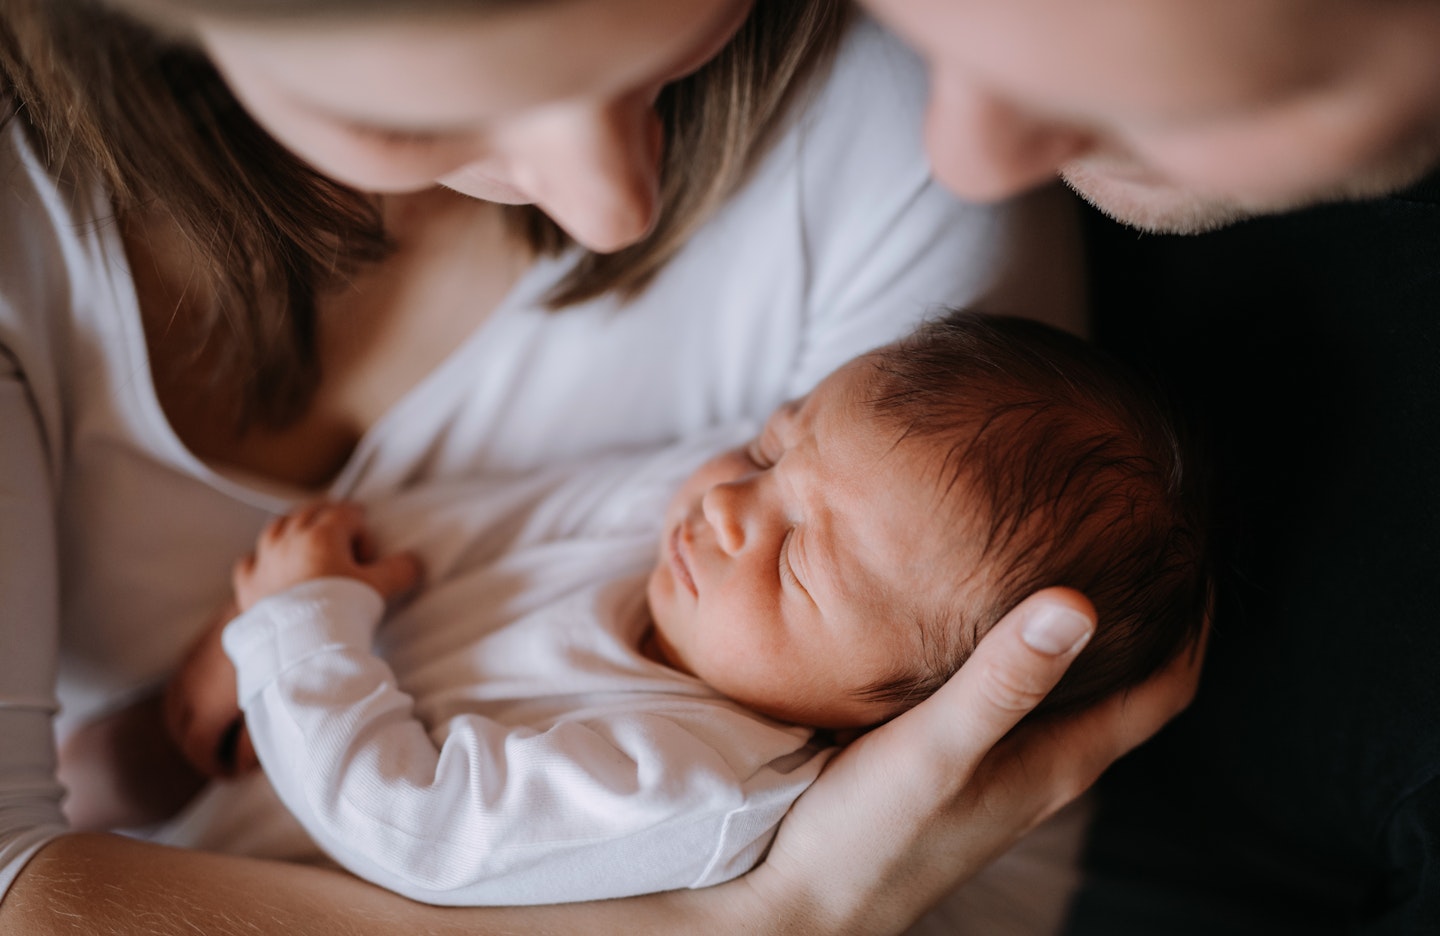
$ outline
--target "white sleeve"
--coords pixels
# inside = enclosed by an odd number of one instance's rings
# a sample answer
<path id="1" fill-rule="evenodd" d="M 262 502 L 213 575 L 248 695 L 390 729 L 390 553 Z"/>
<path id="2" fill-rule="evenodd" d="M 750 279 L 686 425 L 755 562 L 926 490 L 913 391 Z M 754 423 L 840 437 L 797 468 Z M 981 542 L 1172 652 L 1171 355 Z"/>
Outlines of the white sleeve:
<path id="1" fill-rule="evenodd" d="M 38 848 L 66 829 L 60 806 L 63 791 L 55 777 L 56 762 L 52 720 L 56 710 L 54 688 L 58 633 L 58 593 L 53 481 L 39 416 L 17 359 L 0 339 L 0 898 Z"/>
<path id="2" fill-rule="evenodd" d="M 578 901 L 713 884 L 741 873 L 757 861 L 801 784 L 770 784 L 751 792 L 724 757 L 680 720 L 640 712 L 561 722 L 545 731 L 509 726 L 469 713 L 450 719 L 438 744 L 414 716 L 411 697 L 398 690 L 392 670 L 368 649 L 384 605 L 377 593 L 354 580 L 324 578 L 265 600 L 228 625 L 223 641 L 239 675 L 239 696 L 258 755 L 277 794 L 320 846 L 349 871 L 414 900 L 443 905 L 529 904 Z"/>
<path id="3" fill-rule="evenodd" d="M 963 203 L 934 182 L 922 143 L 927 80 L 923 65 L 909 49 L 870 20 L 859 21 L 843 45 L 831 77 L 810 111 L 800 141 L 801 207 L 810 271 L 808 344 L 794 374 L 791 395 L 804 393 L 834 368 L 859 353 L 895 339 L 944 307 L 978 308 L 1025 315 L 1075 328 L 1083 302 L 1078 225 L 1072 201 L 1063 192 L 1049 191 L 996 205 Z"/>

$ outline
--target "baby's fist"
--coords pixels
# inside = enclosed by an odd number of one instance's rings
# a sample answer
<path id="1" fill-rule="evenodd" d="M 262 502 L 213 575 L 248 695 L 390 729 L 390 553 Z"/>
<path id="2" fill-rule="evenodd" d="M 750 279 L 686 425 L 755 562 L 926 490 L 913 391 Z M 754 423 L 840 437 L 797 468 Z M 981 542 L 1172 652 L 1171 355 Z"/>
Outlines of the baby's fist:
<path id="1" fill-rule="evenodd" d="M 408 552 L 382 557 L 374 556 L 364 524 L 363 510 L 359 505 L 347 502 L 317 502 L 270 521 L 259 538 L 255 552 L 237 562 L 233 574 L 234 597 L 243 612 L 257 602 L 311 580 L 335 576 L 353 578 L 371 586 L 388 601 L 402 598 L 419 583 L 421 571 L 418 561 Z"/>

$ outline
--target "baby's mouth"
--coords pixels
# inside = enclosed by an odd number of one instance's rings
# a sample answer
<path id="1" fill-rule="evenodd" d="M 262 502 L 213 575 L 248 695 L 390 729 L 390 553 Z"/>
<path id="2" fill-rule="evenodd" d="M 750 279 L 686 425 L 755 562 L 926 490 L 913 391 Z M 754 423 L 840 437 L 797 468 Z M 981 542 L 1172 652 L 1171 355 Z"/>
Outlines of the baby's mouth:
<path id="1" fill-rule="evenodd" d="M 694 596 L 698 597 L 698 591 L 688 564 L 686 554 L 686 548 L 683 536 L 684 526 L 683 522 L 676 525 L 669 540 L 669 556 L 672 569 L 676 577 Z"/>

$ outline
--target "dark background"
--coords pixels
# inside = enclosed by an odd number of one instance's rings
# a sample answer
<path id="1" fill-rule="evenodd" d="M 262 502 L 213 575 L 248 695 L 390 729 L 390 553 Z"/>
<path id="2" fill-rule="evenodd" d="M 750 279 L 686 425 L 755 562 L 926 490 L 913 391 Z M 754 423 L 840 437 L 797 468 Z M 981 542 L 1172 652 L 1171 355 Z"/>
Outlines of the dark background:
<path id="1" fill-rule="evenodd" d="M 1088 882 L 1072 912 L 1070 936 L 1223 934 L 1440 933 L 1440 475 L 1440 180 L 1439 175 L 1396 198 L 1314 209 L 1191 238 L 1141 235 L 1090 213 L 1086 220 L 1097 336 L 1103 345 L 1163 381 L 1207 437 L 1214 469 L 1220 590 L 1212 643 L 1199 698 L 1189 712 L 1101 781 L 1099 817 L 1086 852 Z"/>

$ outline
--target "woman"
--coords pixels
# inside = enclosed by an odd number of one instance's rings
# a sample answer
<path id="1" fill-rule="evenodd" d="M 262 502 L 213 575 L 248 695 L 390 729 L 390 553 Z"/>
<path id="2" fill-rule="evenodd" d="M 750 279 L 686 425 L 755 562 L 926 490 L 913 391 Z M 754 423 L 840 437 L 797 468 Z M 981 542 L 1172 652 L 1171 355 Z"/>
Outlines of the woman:
<path id="1" fill-rule="evenodd" d="M 843 360 L 906 329 L 930 302 L 969 303 L 989 293 L 1018 255 L 1017 215 L 955 205 L 928 185 L 918 150 L 920 75 L 890 41 L 866 26 L 845 32 L 835 4 L 581 0 L 543 4 L 311 0 L 136 0 L 145 25 L 83 0 L 8 0 L 0 56 L 15 115 L 4 132 L 0 223 L 0 428 L 4 434 L 0 559 L 6 884 L 0 922 L 38 933 L 71 924 L 154 932 L 164 921 L 221 933 L 222 920 L 297 931 L 525 928 L 585 931 L 895 928 L 1082 787 L 1107 760 L 1147 734 L 1188 690 L 1172 678 L 1138 719 L 1113 706 L 1057 737 L 1017 734 L 988 760 L 985 752 L 1055 679 L 1089 632 L 1088 616 L 1064 595 L 1024 607 L 984 642 L 994 662 L 854 748 L 804 800 L 762 870 L 727 888 L 584 908 L 452 912 L 421 908 L 318 869 L 180 853 L 120 838 L 59 835 L 58 792 L 50 767 L 52 669 L 58 659 L 65 733 L 163 679 L 226 593 L 226 569 L 269 514 L 315 493 L 364 498 L 477 469 L 517 470 L 763 413 Z M 963 703 L 963 737 L 952 737 L 946 703 Z M 1011 783 L 1037 764 L 1063 778 Z M 902 763 L 904 777 L 875 776 Z"/>

